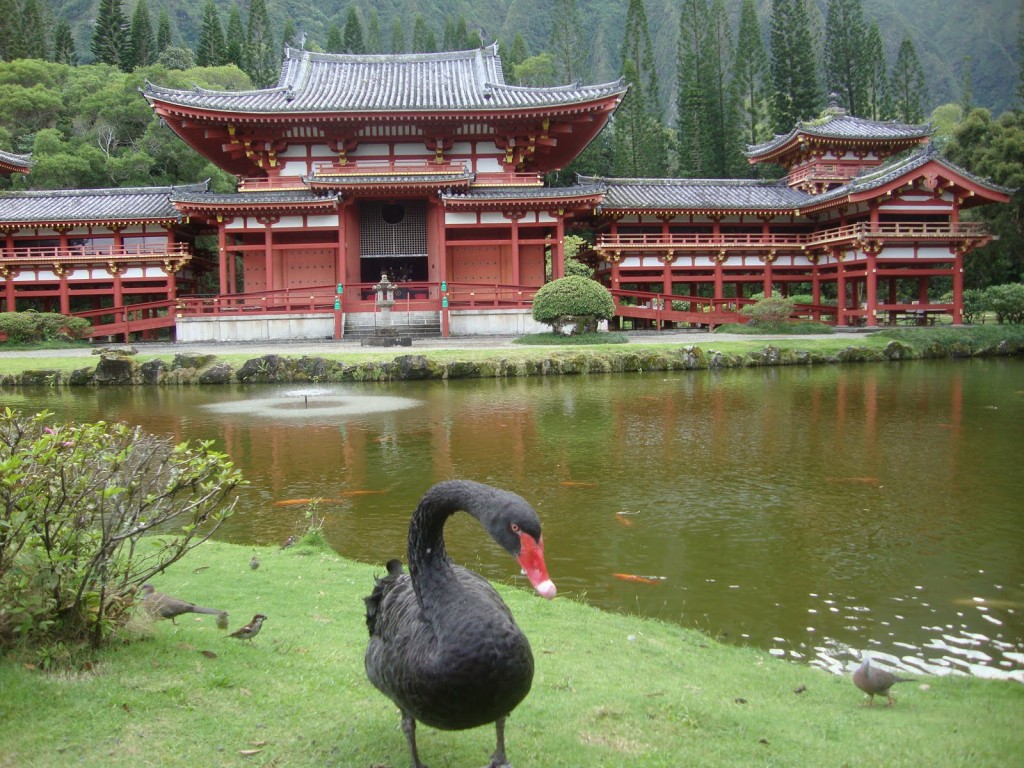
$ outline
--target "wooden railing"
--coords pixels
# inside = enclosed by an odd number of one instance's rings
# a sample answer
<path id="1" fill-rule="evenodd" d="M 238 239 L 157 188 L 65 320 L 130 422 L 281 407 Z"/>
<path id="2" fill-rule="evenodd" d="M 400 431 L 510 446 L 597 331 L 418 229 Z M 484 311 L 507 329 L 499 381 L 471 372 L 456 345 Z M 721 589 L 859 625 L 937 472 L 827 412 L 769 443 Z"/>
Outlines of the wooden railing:
<path id="1" fill-rule="evenodd" d="M 187 244 L 178 243 L 169 247 L 134 245 L 116 247 L 94 248 L 50 246 L 40 247 L 0 248 L 0 263 L 11 265 L 40 263 L 48 265 L 56 263 L 128 262 L 174 260 L 190 259 L 192 255 Z"/>
<path id="2" fill-rule="evenodd" d="M 597 239 L 594 249 L 600 251 L 661 250 L 689 250 L 708 251 L 724 249 L 799 250 L 864 240 L 881 241 L 928 241 L 955 241 L 988 237 L 988 230 L 983 222 L 962 222 L 958 224 L 946 223 L 890 223 L 880 224 L 860 223 L 808 233 L 781 234 L 777 233 L 724 233 L 716 235 L 709 233 L 620 233 L 616 235 L 602 234 Z"/>
<path id="3" fill-rule="evenodd" d="M 363 176 L 387 176 L 396 175 L 400 176 L 465 174 L 467 170 L 465 163 L 455 161 L 438 163 L 431 161 L 414 160 L 405 162 L 401 161 L 390 162 L 382 161 L 351 161 L 345 164 L 320 165 L 315 170 L 315 175 L 322 176 L 356 177 Z"/>
<path id="4" fill-rule="evenodd" d="M 131 333 L 142 333 L 163 328 L 172 328 L 175 324 L 175 310 L 177 303 L 174 299 L 134 304 L 118 307 L 105 308 L 74 313 L 74 316 L 90 320 L 93 324 L 93 328 L 87 335 L 91 338 L 107 336 L 119 336 L 126 340 Z"/>

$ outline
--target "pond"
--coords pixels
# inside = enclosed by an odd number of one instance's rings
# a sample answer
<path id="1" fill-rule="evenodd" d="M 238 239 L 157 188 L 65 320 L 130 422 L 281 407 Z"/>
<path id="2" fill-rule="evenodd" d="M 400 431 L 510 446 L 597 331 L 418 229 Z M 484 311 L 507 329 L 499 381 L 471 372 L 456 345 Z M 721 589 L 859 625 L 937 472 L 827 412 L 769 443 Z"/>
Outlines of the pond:
<path id="1" fill-rule="evenodd" d="M 543 521 L 548 567 L 560 592 L 608 609 L 694 626 L 728 642 L 761 647 L 776 655 L 842 672 L 864 648 L 891 664 L 915 671 L 1024 678 L 1024 509 L 1020 471 L 1024 415 L 1024 360 L 979 360 L 467 381 L 340 385 L 32 390 L 2 393 L 4 404 L 27 411 L 49 408 L 63 419 L 122 420 L 177 439 L 214 439 L 252 481 L 218 537 L 237 543 L 275 545 L 304 529 L 312 512 L 338 553 L 374 564 L 404 554 L 407 521 L 419 497 L 432 483 L 457 476 L 516 490 L 535 506 Z M 446 531 L 452 557 L 492 578 L 523 584 L 516 565 L 465 515 L 453 518 Z"/>

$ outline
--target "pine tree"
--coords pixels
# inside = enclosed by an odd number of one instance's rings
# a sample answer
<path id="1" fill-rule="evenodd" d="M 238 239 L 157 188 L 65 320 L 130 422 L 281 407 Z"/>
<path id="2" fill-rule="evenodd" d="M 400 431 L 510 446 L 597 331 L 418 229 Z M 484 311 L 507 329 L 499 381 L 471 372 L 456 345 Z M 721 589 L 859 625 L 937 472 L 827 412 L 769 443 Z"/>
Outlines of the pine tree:
<path id="1" fill-rule="evenodd" d="M 751 145 L 758 144 L 763 140 L 765 132 L 764 125 L 767 115 L 767 107 L 765 93 L 768 62 L 754 0 L 743 0 L 737 35 L 736 50 L 741 53 L 734 58 L 732 77 L 732 86 L 738 108 L 738 132 L 742 140 Z"/>
<path id="2" fill-rule="evenodd" d="M 804 0 L 773 0 L 772 7 L 770 38 L 771 42 L 770 67 L 772 93 L 771 108 L 772 129 L 777 133 L 784 133 L 792 130 L 799 121 L 815 117 L 820 110 L 821 100 L 818 83 L 814 41 Z"/>
<path id="3" fill-rule="evenodd" d="M 391 27 L 391 53 L 404 53 L 408 52 L 407 43 L 407 39 L 402 21 L 400 17 L 395 17 L 392 22 Z"/>
<path id="4" fill-rule="evenodd" d="M 576 0 L 552 0 L 552 27 L 549 40 L 549 48 L 555 60 L 561 82 L 568 83 L 585 80 L 585 55 L 586 47 L 583 39 L 582 25 Z"/>
<path id="5" fill-rule="evenodd" d="M 973 96 L 971 78 L 971 66 L 972 60 L 970 56 L 965 56 L 963 60 L 963 72 L 961 82 L 961 86 L 960 103 L 962 116 L 965 117 L 970 113 L 973 107 Z"/>
<path id="6" fill-rule="evenodd" d="M 445 19 L 442 40 L 442 50 L 447 51 L 453 51 L 460 50 L 464 35 L 464 30 L 460 31 L 457 26 L 456 20 L 450 16 L 446 16 Z"/>
<path id="7" fill-rule="evenodd" d="M 100 0 L 90 50 L 97 62 L 119 67 L 126 71 L 130 71 L 130 63 L 128 59 L 128 24 L 122 9 L 121 0 Z"/>
<path id="8" fill-rule="evenodd" d="M 342 53 L 344 48 L 341 29 L 336 23 L 331 23 L 329 27 L 326 41 L 325 48 L 328 53 Z"/>
<path id="9" fill-rule="evenodd" d="M 296 28 L 294 21 L 291 17 L 287 17 L 282 32 L 282 57 L 286 48 L 296 48 L 298 44 Z"/>
<path id="10" fill-rule="evenodd" d="M 224 59 L 226 64 L 233 64 L 244 70 L 245 65 L 245 33 L 240 8 L 236 5 L 232 5 L 228 14 L 228 20 L 225 30 L 225 36 Z"/>
<path id="11" fill-rule="evenodd" d="M 343 32 L 343 52 L 353 54 L 361 54 L 365 53 L 365 45 L 362 25 L 357 11 L 355 6 L 350 6 L 348 10 Z"/>
<path id="12" fill-rule="evenodd" d="M 651 40 L 650 31 L 643 0 L 630 0 L 626 17 L 624 38 L 620 54 L 622 61 L 632 60 L 636 71 L 636 86 L 644 90 L 644 101 L 647 112 L 660 118 L 663 114 L 659 81 L 655 64 L 653 46 Z"/>
<path id="13" fill-rule="evenodd" d="M 373 54 L 378 54 L 383 53 L 383 44 L 382 35 L 379 17 L 376 8 L 370 9 L 366 32 L 366 53 Z"/>
<path id="14" fill-rule="evenodd" d="M 924 119 L 924 104 L 927 98 L 927 89 L 924 72 L 917 56 L 915 47 L 909 37 L 904 37 L 899 49 L 891 77 L 891 84 L 894 102 L 894 114 L 896 119 L 905 123 L 914 124 L 921 123 Z"/>
<path id="15" fill-rule="evenodd" d="M 9 61 L 19 57 L 20 29 L 18 6 L 17 0 L 0 0 L 0 17 L 8 21 L 0 26 L 0 60 Z"/>
<path id="16" fill-rule="evenodd" d="M 888 73 L 883 42 L 877 20 L 873 20 L 869 26 L 864 48 L 864 58 L 867 65 L 865 72 L 865 108 L 862 116 L 875 120 L 890 119 L 892 111 Z"/>
<path id="17" fill-rule="evenodd" d="M 202 67 L 217 66 L 227 63 L 226 48 L 224 36 L 219 15 L 214 0 L 206 0 L 203 12 L 203 18 L 196 50 L 196 59 L 197 65 Z"/>
<path id="18" fill-rule="evenodd" d="M 612 124 L 614 148 L 612 170 L 614 175 L 622 177 L 663 177 L 668 175 L 665 132 L 659 120 L 651 113 L 645 102 L 646 95 L 642 87 L 632 87 L 616 111 Z M 624 63 L 623 75 L 627 82 L 637 84 L 641 76 L 632 59 L 627 58 Z"/>
<path id="19" fill-rule="evenodd" d="M 867 113 L 865 89 L 868 65 L 865 47 L 868 30 L 860 0 L 829 0 L 825 42 L 825 76 L 827 88 L 837 95 L 848 113 L 864 117 Z"/>
<path id="20" fill-rule="evenodd" d="M 678 172 L 682 177 L 700 177 L 709 175 L 711 131 L 712 120 L 708 86 L 710 80 L 707 44 L 708 39 L 707 26 L 709 15 L 707 0 L 682 0 L 677 55 L 677 150 Z"/>
<path id="21" fill-rule="evenodd" d="M 707 27 L 708 85 L 711 124 L 710 143 L 710 173 L 715 177 L 732 176 L 741 166 L 740 143 L 736 136 L 736 112 L 733 93 L 730 86 L 729 77 L 732 67 L 733 53 L 731 28 L 723 0 L 712 0 Z"/>
<path id="22" fill-rule="evenodd" d="M 47 38 L 47 25 L 44 21 L 42 8 L 37 0 L 24 0 L 21 13 L 21 33 L 24 57 L 28 58 L 45 59 L 49 58 L 49 48 Z"/>
<path id="23" fill-rule="evenodd" d="M 246 38 L 246 71 L 255 86 L 259 88 L 272 85 L 277 74 L 276 47 L 265 0 L 253 0 L 250 4 Z"/>
<path id="24" fill-rule="evenodd" d="M 501 57 L 503 73 L 507 82 L 513 82 L 513 74 L 516 67 L 528 58 L 529 52 L 525 41 L 521 33 L 517 32 L 511 44 L 507 49 L 503 46 L 499 44 L 499 51 L 507 50 L 507 53 L 503 53 Z"/>
<path id="25" fill-rule="evenodd" d="M 129 42 L 130 54 L 133 67 L 140 67 L 147 66 L 155 62 L 157 54 L 155 37 L 153 31 L 151 17 L 146 0 L 138 0 L 134 10 L 130 29 Z"/>
<path id="26" fill-rule="evenodd" d="M 78 65 L 78 58 L 75 46 L 74 38 L 69 24 L 66 19 L 60 18 L 57 22 L 54 33 L 52 60 L 58 63 L 74 66 Z"/>
<path id="27" fill-rule="evenodd" d="M 170 17 L 166 8 L 161 8 L 158 19 L 156 38 L 156 50 L 158 55 L 171 46 L 173 41 Z"/>
<path id="28" fill-rule="evenodd" d="M 433 33 L 427 25 L 425 17 L 421 14 L 416 14 L 414 20 L 412 38 L 412 53 L 436 52 L 436 39 Z"/>

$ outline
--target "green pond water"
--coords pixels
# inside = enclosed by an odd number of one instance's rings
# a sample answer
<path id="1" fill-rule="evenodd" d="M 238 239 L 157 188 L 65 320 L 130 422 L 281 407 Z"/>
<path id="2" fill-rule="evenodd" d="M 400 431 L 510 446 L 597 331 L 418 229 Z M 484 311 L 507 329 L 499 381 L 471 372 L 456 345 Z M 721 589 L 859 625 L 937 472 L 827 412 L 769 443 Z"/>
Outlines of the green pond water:
<path id="1" fill-rule="evenodd" d="M 1024 680 L 1024 486 L 1021 469 L 1024 439 L 1024 360 L 985 360 L 472 381 L 340 385 L 30 390 L 4 391 L 0 403 L 24 410 L 52 409 L 60 419 L 122 420 L 177 439 L 214 439 L 252 482 L 217 536 L 236 543 L 274 545 L 305 528 L 311 498 L 333 548 L 345 556 L 373 563 L 404 555 L 407 521 L 420 495 L 433 483 L 453 476 L 478 480 L 519 492 L 535 506 L 543 521 L 548 569 L 562 595 L 576 596 L 603 608 L 699 627 L 727 641 L 761 647 L 775 655 L 843 672 L 864 649 L 893 666 L 942 674 L 960 672 Z M 446 527 L 450 555 L 490 577 L 525 585 L 515 563 L 462 514 Z"/>

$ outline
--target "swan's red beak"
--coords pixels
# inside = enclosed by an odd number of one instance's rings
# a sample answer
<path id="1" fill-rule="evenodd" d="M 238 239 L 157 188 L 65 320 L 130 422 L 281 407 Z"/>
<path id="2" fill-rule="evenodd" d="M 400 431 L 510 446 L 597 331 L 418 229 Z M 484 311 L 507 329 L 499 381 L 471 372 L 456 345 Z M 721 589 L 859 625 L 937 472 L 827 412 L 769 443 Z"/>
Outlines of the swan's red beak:
<path id="1" fill-rule="evenodd" d="M 552 599 L 556 594 L 556 588 L 548 574 L 543 554 L 543 545 L 542 538 L 538 541 L 525 532 L 519 532 L 520 552 L 517 559 L 527 577 L 537 592 L 546 599 Z"/>

